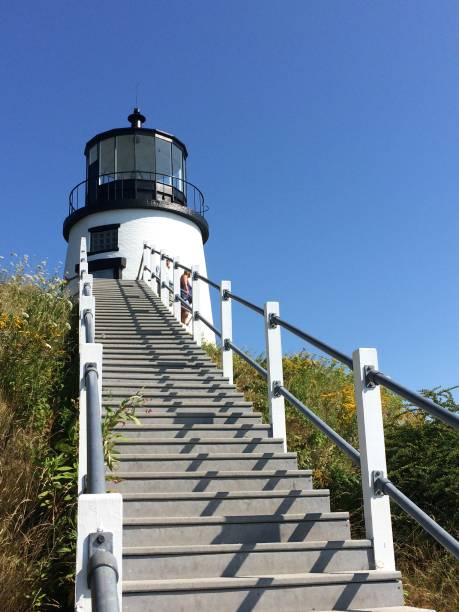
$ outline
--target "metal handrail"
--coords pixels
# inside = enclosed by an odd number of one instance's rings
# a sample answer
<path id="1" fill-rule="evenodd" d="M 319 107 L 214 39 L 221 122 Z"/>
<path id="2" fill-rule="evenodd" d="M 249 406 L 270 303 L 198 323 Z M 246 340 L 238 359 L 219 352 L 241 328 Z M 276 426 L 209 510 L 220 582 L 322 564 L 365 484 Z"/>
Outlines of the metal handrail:
<path id="1" fill-rule="evenodd" d="M 265 311 L 260 307 L 237 295 L 227 290 L 226 289 L 223 293 L 224 299 L 231 299 L 236 301 L 263 316 Z"/>
<path id="2" fill-rule="evenodd" d="M 87 398 L 87 455 L 88 459 L 87 482 L 87 493 L 106 493 L 105 470 L 102 431 L 100 417 L 101 412 L 100 407 L 98 384 L 98 374 L 95 364 L 88 364 L 85 374 L 85 378 Z"/>
<path id="3" fill-rule="evenodd" d="M 195 272 L 195 278 L 199 280 L 201 280 L 210 286 L 218 290 L 220 290 L 220 285 L 217 283 L 205 277 L 198 272 Z"/>
<path id="4" fill-rule="evenodd" d="M 131 186 L 125 186 L 126 181 L 134 181 L 134 193 L 137 197 L 138 189 L 137 181 L 142 181 L 146 183 L 153 183 L 152 189 L 146 189 L 156 195 L 158 191 L 158 184 L 166 188 L 160 192 L 175 202 L 184 206 L 203 216 L 210 208 L 205 204 L 203 192 L 195 185 L 183 179 L 167 174 L 134 169 L 126 171 L 103 173 L 79 182 L 71 191 L 69 195 L 69 215 L 89 203 L 122 200 L 130 194 Z M 103 187 L 103 193 L 99 194 L 99 188 Z"/>
<path id="5" fill-rule="evenodd" d="M 366 374 L 367 386 L 380 384 L 407 400 L 411 403 L 427 412 L 432 416 L 438 419 L 457 430 L 459 430 L 459 414 L 448 410 L 437 404 L 430 399 L 423 396 L 406 388 L 381 372 L 374 369 L 367 369 Z"/>
<path id="6" fill-rule="evenodd" d="M 209 328 L 220 338 L 222 338 L 222 336 L 221 332 L 206 319 L 201 315 L 198 310 L 198 312 L 195 312 L 195 318 L 196 318 L 201 321 Z"/>
<path id="7" fill-rule="evenodd" d="M 352 370 L 353 368 L 353 362 L 352 357 L 348 356 L 320 340 L 303 331 L 282 319 L 273 313 L 270 317 L 272 324 L 279 325 L 317 348 L 325 353 L 341 362 Z"/>
<path id="8" fill-rule="evenodd" d="M 268 373 L 266 369 L 265 369 L 254 360 L 235 345 L 234 345 L 232 341 L 228 339 L 224 339 L 224 350 L 228 350 L 231 349 L 254 368 L 264 379 L 268 379 Z"/>
<path id="9" fill-rule="evenodd" d="M 168 290 L 169 292 L 173 294 L 174 292 L 173 288 L 167 283 L 164 280 L 162 283 L 162 288 L 164 288 Z"/>
<path id="10" fill-rule="evenodd" d="M 350 444 L 311 410 L 282 385 L 274 385 L 273 393 L 281 395 L 297 408 L 333 442 L 357 465 L 360 466 L 360 453 Z"/>
<path id="11" fill-rule="evenodd" d="M 408 514 L 435 539 L 459 560 L 459 542 L 404 494 L 387 478 L 380 474 L 374 474 L 374 483 L 375 493 L 386 494 L 402 509 Z"/>

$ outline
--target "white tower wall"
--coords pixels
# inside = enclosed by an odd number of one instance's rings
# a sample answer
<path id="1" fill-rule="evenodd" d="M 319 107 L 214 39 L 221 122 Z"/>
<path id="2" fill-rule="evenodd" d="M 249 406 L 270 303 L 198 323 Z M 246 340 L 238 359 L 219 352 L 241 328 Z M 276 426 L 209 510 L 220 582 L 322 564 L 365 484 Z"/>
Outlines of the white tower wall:
<path id="1" fill-rule="evenodd" d="M 192 221 L 175 213 L 162 210 L 132 208 L 95 212 L 87 215 L 73 225 L 69 232 L 68 247 L 65 265 L 66 276 L 71 279 L 75 274 L 75 267 L 79 261 L 79 247 L 81 237 L 85 236 L 90 246 L 90 228 L 105 225 L 120 224 L 118 231 L 118 251 L 113 252 L 99 253 L 88 257 L 89 262 L 106 258 L 121 257 L 126 259 L 126 266 L 122 271 L 122 279 L 136 279 L 142 255 L 144 241 L 158 250 L 162 250 L 168 255 L 180 258 L 180 262 L 186 266 L 198 265 L 202 275 L 207 276 L 207 272 L 201 231 Z M 206 319 L 213 323 L 208 284 L 200 282 L 200 310 Z M 206 341 L 215 342 L 215 335 L 203 324 L 203 336 Z"/>

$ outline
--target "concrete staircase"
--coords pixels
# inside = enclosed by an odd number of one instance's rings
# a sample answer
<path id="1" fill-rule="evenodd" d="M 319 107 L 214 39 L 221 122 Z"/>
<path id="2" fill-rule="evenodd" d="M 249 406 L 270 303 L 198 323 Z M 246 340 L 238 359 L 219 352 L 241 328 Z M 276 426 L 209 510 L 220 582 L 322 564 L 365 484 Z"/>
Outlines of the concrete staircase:
<path id="1" fill-rule="evenodd" d="M 312 489 L 311 471 L 297 469 L 296 454 L 282 452 L 281 440 L 269 438 L 269 426 L 262 424 L 261 416 L 225 378 L 144 283 L 132 281 L 95 280 L 94 287 L 96 302 L 96 341 L 104 344 L 103 379 L 104 405 L 114 405 L 142 389 L 144 401 L 136 413 L 142 425 L 127 424 L 117 428 L 125 437 L 116 445 L 120 456 L 108 488 L 121 492 L 124 500 L 123 560 L 123 609 L 127 612 L 208 610 L 218 606 L 219 612 L 258 610 L 301 611 L 308 610 L 397 610 L 404 604 L 399 572 L 371 571 L 372 547 L 367 540 L 351 540 L 348 513 L 330 511 L 329 491 Z"/>

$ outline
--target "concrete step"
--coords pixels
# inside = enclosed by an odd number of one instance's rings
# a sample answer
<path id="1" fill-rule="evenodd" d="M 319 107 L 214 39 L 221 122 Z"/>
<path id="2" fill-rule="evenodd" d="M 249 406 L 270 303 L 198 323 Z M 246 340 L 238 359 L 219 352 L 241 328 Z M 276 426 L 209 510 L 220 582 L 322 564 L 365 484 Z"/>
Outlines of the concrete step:
<path id="1" fill-rule="evenodd" d="M 220 370 L 214 366 L 210 365 L 202 366 L 176 364 L 170 365 L 160 365 L 150 362 L 138 364 L 104 359 L 103 364 L 103 373 L 111 375 L 120 374 L 122 368 L 122 374 L 128 378 L 134 377 L 137 378 L 138 373 L 141 377 L 156 376 L 165 376 L 174 377 L 175 375 L 182 376 L 182 375 L 191 377 L 201 376 L 205 377 L 210 376 L 220 377 L 222 374 Z"/>
<path id="2" fill-rule="evenodd" d="M 205 438 L 201 439 L 197 437 L 180 439 L 172 438 L 162 438 L 132 437 L 120 432 L 121 437 L 115 440 L 115 449 L 118 454 L 170 454 L 175 455 L 202 454 L 209 455 L 215 453 L 271 453 L 282 452 L 283 439 L 265 438 Z"/>
<path id="3" fill-rule="evenodd" d="M 186 455 L 180 454 L 156 454 L 128 453 L 118 455 L 114 468 L 114 472 L 138 471 L 161 471 L 166 472 L 189 471 L 229 470 L 233 471 L 242 470 L 292 470 L 297 469 L 297 458 L 295 453 L 253 453 L 195 453 Z"/>
<path id="4" fill-rule="evenodd" d="M 133 387 L 137 387 L 139 382 L 143 387 L 144 391 L 151 390 L 153 395 L 154 390 L 164 391 L 185 390 L 190 391 L 195 390 L 215 391 L 224 393 L 228 392 L 237 393 L 240 397 L 242 394 L 236 390 L 235 386 L 223 380 L 208 380 L 204 377 L 193 380 L 180 380 L 180 379 L 169 381 L 140 380 L 132 379 L 110 379 L 109 383 L 106 376 L 104 377 L 104 393 L 119 392 L 124 393 L 127 389 L 131 390 Z"/>
<path id="5" fill-rule="evenodd" d="M 192 368 L 197 369 L 203 368 L 212 369 L 213 365 L 210 360 L 184 357 L 180 357 L 145 355 L 126 355 L 121 353 L 108 354 L 104 353 L 103 360 L 103 364 L 111 365 L 124 364 L 128 367 L 131 366 L 153 366 L 167 368 L 173 368 L 177 369 L 182 368 L 188 369 Z"/>
<path id="6" fill-rule="evenodd" d="M 158 389 L 142 386 L 142 394 L 143 398 L 166 399 L 175 399 L 179 400 L 188 399 L 214 401 L 243 401 L 244 396 L 233 388 L 221 388 L 217 386 L 197 388 L 158 388 Z M 120 398 L 129 397 L 133 392 L 137 390 L 137 387 L 103 387 L 103 397 Z"/>
<path id="7" fill-rule="evenodd" d="M 120 386 L 125 385 L 128 381 L 130 386 L 136 384 L 144 384 L 150 382 L 157 384 L 168 385 L 175 384 L 176 382 L 205 383 L 220 383 L 228 385 L 228 380 L 219 373 L 214 373 L 186 372 L 184 373 L 180 372 L 169 374 L 158 371 L 152 372 L 146 370 L 138 372 L 134 372 L 127 370 L 120 371 L 118 370 L 114 371 L 110 368 L 104 367 L 103 372 L 103 381 L 109 386 L 115 385 Z"/>
<path id="8" fill-rule="evenodd" d="M 310 513 L 275 515 L 222 516 L 145 518 L 123 518 L 123 546 L 136 546 L 206 544 L 254 543 L 269 542 L 299 542 L 315 540 L 350 540 L 350 533 L 348 513 Z"/>
<path id="9" fill-rule="evenodd" d="M 261 471 L 221 471 L 217 470 L 186 472 L 177 471 L 173 473 L 167 472 L 116 472 L 108 476 L 109 487 L 110 491 L 119 491 L 123 493 L 195 492 L 263 491 L 286 490 L 312 490 L 312 470 L 275 470 L 265 469 Z"/>
<path id="10" fill-rule="evenodd" d="M 217 432 L 221 431 L 222 435 L 226 430 L 230 436 L 231 428 L 248 428 L 250 432 L 250 426 L 257 426 L 270 427 L 267 425 L 262 425 L 261 420 L 262 416 L 261 413 L 226 410 L 221 411 L 208 409 L 206 410 L 199 410 L 189 409 L 185 411 L 181 409 L 172 408 L 165 410 L 146 411 L 145 409 L 135 409 L 135 415 L 142 425 L 144 427 L 160 431 L 164 431 L 164 435 L 168 435 L 166 432 L 174 430 L 179 431 L 181 427 L 189 427 L 193 431 L 199 431 L 201 436 L 206 435 L 212 431 L 209 427 L 215 427 L 215 435 L 221 435 Z M 132 423 L 128 423 L 125 427 L 136 427 Z M 202 426 L 206 426 L 205 430 Z"/>
<path id="11" fill-rule="evenodd" d="M 251 576 L 268 574 L 284 574 L 351 571 L 368 570 L 372 561 L 372 548 L 370 540 L 348 540 L 340 541 L 285 542 L 279 543 L 244 544 L 222 544 L 183 546 L 126 547 L 123 551 L 123 580 L 166 580 L 173 576 L 188 578 Z"/>
<path id="12" fill-rule="evenodd" d="M 180 408 L 184 410 L 190 408 L 194 410 L 204 408 L 225 408 L 228 410 L 238 410 L 251 412 L 252 408 L 251 404 L 236 399 L 232 400 L 226 400 L 218 398 L 181 397 L 173 397 L 147 397 L 143 399 L 142 407 L 162 410 L 168 408 Z M 111 406 L 119 404 L 120 400 L 130 397 L 130 395 L 124 396 L 116 396 L 110 395 L 103 398 L 103 403 Z M 134 390 L 141 391 L 141 388 Z"/>
<path id="13" fill-rule="evenodd" d="M 373 571 L 365 570 L 361 572 L 283 574 L 214 578 L 140 581 L 123 581 L 123 608 L 125 612 L 145 612 L 153 610 L 157 612 L 183 612 L 191 610 L 208 610 L 217 609 L 221 612 L 246 612 L 254 610 L 264 611 L 301 612 L 313 610 L 348 610 L 365 607 L 369 605 L 384 606 L 390 605 L 397 606 L 403 604 L 403 596 L 399 572 Z"/>
<path id="14" fill-rule="evenodd" d="M 226 491 L 219 492 L 163 493 L 123 493 L 123 516 L 127 518 L 136 517 L 178 517 L 244 515 L 281 515 L 289 513 L 297 514 L 330 512 L 329 490 L 291 490 L 230 492 Z"/>
<path id="15" fill-rule="evenodd" d="M 193 438 L 204 439 L 234 439 L 245 440 L 248 438 L 254 438 L 258 439 L 263 438 L 269 439 L 271 428 L 270 426 L 257 423 L 253 424 L 248 423 L 240 425 L 210 424 L 192 424 L 188 423 L 184 424 L 176 423 L 169 424 L 145 423 L 145 417 L 143 422 L 140 426 L 136 425 L 131 422 L 113 428 L 112 431 L 130 440 L 137 438 L 141 439 L 146 438 L 153 440 L 168 438 L 183 440 L 188 440 Z"/>

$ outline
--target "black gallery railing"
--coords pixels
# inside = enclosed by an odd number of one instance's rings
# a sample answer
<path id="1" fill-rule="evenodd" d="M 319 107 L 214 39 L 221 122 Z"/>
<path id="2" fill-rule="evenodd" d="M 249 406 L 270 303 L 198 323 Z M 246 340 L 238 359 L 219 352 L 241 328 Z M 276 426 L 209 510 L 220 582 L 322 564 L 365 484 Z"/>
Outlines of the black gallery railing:
<path id="1" fill-rule="evenodd" d="M 188 267 L 163 252 L 145 243 L 137 278 L 149 281 L 153 280 L 152 288 L 161 298 L 164 304 L 168 306 L 170 292 L 174 296 L 173 311 L 179 321 L 182 307 L 192 313 L 193 337 L 200 344 L 202 337 L 201 322 L 221 339 L 223 370 L 224 375 L 232 384 L 233 380 L 232 352 L 236 353 L 256 370 L 268 383 L 268 396 L 273 437 L 282 437 L 286 446 L 284 399 L 297 408 L 356 464 L 361 468 L 365 518 L 367 535 L 373 542 L 376 569 L 394 569 L 393 550 L 389 497 L 459 560 L 459 542 L 398 489 L 387 477 L 381 404 L 379 385 L 386 387 L 429 415 L 459 431 L 459 413 L 449 411 L 431 400 L 407 388 L 381 372 L 377 367 L 377 355 L 375 349 L 357 349 L 351 357 L 279 317 L 277 302 L 268 302 L 263 308 L 232 292 L 230 281 L 216 282 L 200 274 L 197 266 Z M 295 335 L 344 365 L 353 371 L 359 430 L 360 453 L 284 386 L 282 374 L 282 357 L 280 335 L 281 328 Z M 265 318 L 267 370 L 233 343 L 231 302 L 236 302 Z M 217 328 L 199 312 L 199 281 L 219 291 L 221 312 L 221 331 Z M 181 296 L 180 289 L 181 270 L 189 272 L 192 278 L 193 298 L 191 307 Z M 172 264 L 172 280 L 165 264 L 166 260 Z M 157 267 L 153 262 L 154 257 L 159 260 Z"/>
<path id="2" fill-rule="evenodd" d="M 138 200 L 155 201 L 178 204 L 188 208 L 203 217 L 208 209 L 202 191 L 192 183 L 179 177 L 161 173 L 138 170 L 127 171 L 102 174 L 89 178 L 77 184 L 71 191 L 69 195 L 69 215 L 82 207 L 109 205 L 114 202 L 126 200 Z"/>

